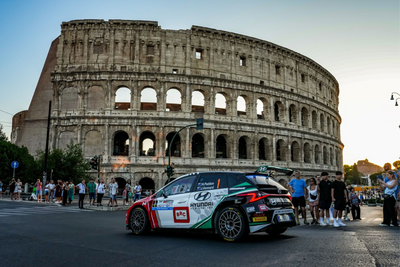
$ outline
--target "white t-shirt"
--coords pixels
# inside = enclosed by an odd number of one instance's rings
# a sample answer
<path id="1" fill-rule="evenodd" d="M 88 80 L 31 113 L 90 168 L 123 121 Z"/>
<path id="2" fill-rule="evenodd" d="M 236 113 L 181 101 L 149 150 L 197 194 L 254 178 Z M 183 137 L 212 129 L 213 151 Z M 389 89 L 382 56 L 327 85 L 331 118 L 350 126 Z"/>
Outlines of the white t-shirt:
<path id="1" fill-rule="evenodd" d="M 136 193 L 140 193 L 142 188 L 141 185 L 136 185 L 134 188 L 134 192 Z"/>
<path id="2" fill-rule="evenodd" d="M 102 194 L 104 194 L 105 190 L 105 184 L 100 183 L 100 185 L 99 183 L 96 187 L 97 193 Z"/>
<path id="3" fill-rule="evenodd" d="M 318 200 L 318 188 L 316 185 L 313 191 L 312 189 L 311 191 L 310 186 L 307 187 L 308 193 L 308 199 L 310 202 L 314 202 Z M 311 199 L 311 195 L 316 196 L 316 199 Z"/>
<path id="4" fill-rule="evenodd" d="M 85 194 L 85 185 L 84 185 L 81 183 L 76 186 L 79 187 L 79 194 Z"/>
<path id="5" fill-rule="evenodd" d="M 118 187 L 118 184 L 116 183 L 110 183 L 110 184 L 109 186 L 111 195 L 116 195 Z"/>

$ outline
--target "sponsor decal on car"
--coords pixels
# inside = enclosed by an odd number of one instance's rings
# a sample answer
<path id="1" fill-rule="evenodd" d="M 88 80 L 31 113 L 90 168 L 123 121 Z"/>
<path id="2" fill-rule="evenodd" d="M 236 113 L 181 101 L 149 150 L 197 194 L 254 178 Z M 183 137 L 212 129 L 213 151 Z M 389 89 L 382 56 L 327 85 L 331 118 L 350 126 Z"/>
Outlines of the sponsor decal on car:
<path id="1" fill-rule="evenodd" d="M 249 212 L 255 212 L 255 207 L 253 206 L 249 207 L 246 207 L 246 211 Z"/>
<path id="2" fill-rule="evenodd" d="M 237 187 L 233 188 L 229 188 L 229 190 L 243 190 L 247 188 L 245 187 Z"/>
<path id="3" fill-rule="evenodd" d="M 274 215 L 277 214 L 286 214 L 290 213 L 289 214 L 293 213 L 293 210 L 291 209 L 283 209 L 281 210 L 276 210 L 274 211 Z"/>
<path id="4" fill-rule="evenodd" d="M 190 221 L 189 208 L 187 207 L 174 207 L 173 210 L 174 218 L 174 222 L 177 223 L 189 223 Z"/>
<path id="5" fill-rule="evenodd" d="M 213 190 L 215 187 L 215 183 L 213 182 L 204 182 L 202 183 L 198 183 L 197 188 L 198 191 L 203 190 Z"/>
<path id="6" fill-rule="evenodd" d="M 253 222 L 258 222 L 267 221 L 267 217 L 265 216 L 261 216 L 263 217 L 253 217 Z"/>
<path id="7" fill-rule="evenodd" d="M 155 200 L 153 203 L 152 210 L 172 210 L 173 208 L 173 200 Z"/>
<path id="8" fill-rule="evenodd" d="M 190 206 L 191 209 L 212 209 L 214 207 L 214 203 L 212 202 L 202 202 L 198 203 L 191 203 Z"/>
<path id="9" fill-rule="evenodd" d="M 260 204 L 262 205 L 258 205 L 260 211 L 267 211 L 268 209 L 266 205 L 264 204 Z"/>
<path id="10" fill-rule="evenodd" d="M 198 201 L 205 201 L 207 200 L 211 197 L 211 193 L 209 192 L 200 192 L 194 195 L 194 199 Z"/>

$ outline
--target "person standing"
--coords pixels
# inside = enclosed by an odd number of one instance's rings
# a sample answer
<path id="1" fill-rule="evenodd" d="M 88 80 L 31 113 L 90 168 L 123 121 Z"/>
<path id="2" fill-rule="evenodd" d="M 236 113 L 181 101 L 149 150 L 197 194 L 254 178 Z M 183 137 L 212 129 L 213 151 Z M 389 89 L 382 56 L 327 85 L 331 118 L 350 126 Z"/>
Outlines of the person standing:
<path id="1" fill-rule="evenodd" d="M 89 195 L 89 205 L 94 205 L 96 190 L 96 184 L 95 184 L 93 179 L 92 178 L 87 186 L 88 191 Z"/>
<path id="2" fill-rule="evenodd" d="M 36 187 L 36 194 L 37 200 L 38 202 L 42 202 L 42 183 L 39 178 L 38 180 L 37 178 Z"/>
<path id="3" fill-rule="evenodd" d="M 69 182 L 65 181 L 63 187 L 63 192 L 62 205 L 67 206 L 68 199 L 69 187 L 68 183 Z"/>
<path id="4" fill-rule="evenodd" d="M 142 187 L 141 186 L 137 180 L 135 187 L 134 185 L 134 202 L 136 202 L 136 200 L 140 200 L 141 198 Z"/>
<path id="5" fill-rule="evenodd" d="M 72 180 L 69 183 L 68 198 L 69 204 L 72 204 L 74 197 L 75 190 L 75 186 Z"/>
<path id="6" fill-rule="evenodd" d="M 56 202 L 54 203 L 61 203 L 62 189 L 62 182 L 59 180 L 58 179 L 56 186 L 55 192 Z"/>
<path id="7" fill-rule="evenodd" d="M 10 199 L 13 200 L 14 196 L 14 192 L 16 184 L 15 178 L 12 178 L 9 184 L 10 195 Z"/>
<path id="8" fill-rule="evenodd" d="M 321 175 L 321 180 L 317 178 L 317 184 L 319 188 L 320 193 L 319 198 L 319 207 L 320 211 L 319 216 L 320 220 L 319 224 L 322 226 L 332 225 L 329 220 L 329 209 L 331 205 L 331 183 L 328 179 L 328 175 L 330 175 L 326 172 L 322 172 Z M 326 214 L 326 220 L 324 223 L 324 214 Z"/>
<path id="9" fill-rule="evenodd" d="M 2 188 L 3 190 L 3 184 L 1 180 L 0 181 L 0 199 L 2 199 L 2 190 L 3 192 Z"/>
<path id="10" fill-rule="evenodd" d="M 386 173 L 386 177 L 388 178 L 388 182 L 385 182 L 381 180 L 378 180 L 380 186 L 385 188 L 383 198 L 384 196 L 383 218 L 384 216 L 383 222 L 379 225 L 382 226 L 398 226 L 396 212 L 395 208 L 397 195 L 396 196 L 396 191 L 398 188 L 398 184 L 397 180 L 395 176 L 395 172 L 389 169 Z"/>
<path id="11" fill-rule="evenodd" d="M 311 223 L 313 226 L 313 224 L 317 225 L 319 221 L 319 209 L 318 205 L 319 199 L 319 189 L 316 183 L 316 182 L 315 178 L 311 178 L 310 181 L 310 185 L 307 187 L 309 204 L 311 216 L 312 216 L 313 220 Z"/>
<path id="12" fill-rule="evenodd" d="M 49 192 L 49 188 L 50 184 L 49 181 L 46 181 L 46 185 L 44 187 L 44 195 L 45 199 L 44 202 L 47 203 L 48 196 Z"/>
<path id="13" fill-rule="evenodd" d="M 342 172 L 337 170 L 336 175 L 336 180 L 332 183 L 332 187 L 331 192 L 332 202 L 334 202 L 334 222 L 333 226 L 335 227 L 346 226 L 346 224 L 342 223 L 342 219 L 343 211 L 346 207 L 346 203 L 348 203 L 348 198 L 347 191 L 345 183 L 341 181 L 342 177 Z"/>
<path id="14" fill-rule="evenodd" d="M 83 202 L 85 197 L 86 187 L 85 180 L 82 180 L 77 186 L 76 184 L 76 188 L 79 188 L 79 198 L 78 205 L 80 209 L 84 209 L 83 204 Z"/>
<path id="15" fill-rule="evenodd" d="M 21 179 L 17 179 L 17 182 L 15 184 L 14 197 L 16 197 L 17 200 L 21 200 L 20 195 L 21 197 L 22 188 L 22 184 L 20 180 Z"/>
<path id="16" fill-rule="evenodd" d="M 355 192 L 355 190 L 352 186 L 350 189 L 350 194 L 349 201 L 351 205 L 351 210 L 353 221 L 358 219 L 361 220 L 360 213 L 360 208 L 359 206 L 361 201 L 360 200 Z"/>
<path id="17" fill-rule="evenodd" d="M 117 200 L 117 196 L 118 184 L 116 183 L 114 178 L 113 177 L 109 186 L 110 192 L 111 203 L 111 207 L 115 206 L 116 208 L 118 205 Z M 114 206 L 114 202 L 115 200 L 115 204 Z"/>
<path id="18" fill-rule="evenodd" d="M 125 186 L 125 188 L 122 195 L 123 202 L 122 205 L 125 206 L 123 205 L 128 205 L 127 202 L 127 190 L 128 186 Z"/>
<path id="19" fill-rule="evenodd" d="M 48 203 L 53 203 L 54 190 L 55 188 L 54 182 L 52 179 L 49 185 L 49 189 L 48 193 L 49 197 L 48 198 Z"/>
<path id="20" fill-rule="evenodd" d="M 299 218 L 299 214 L 298 205 L 299 207 L 300 205 L 305 226 L 306 225 L 310 225 L 309 224 L 306 219 L 306 212 L 305 207 L 306 205 L 305 196 L 307 193 L 307 186 L 305 180 L 300 178 L 300 172 L 296 170 L 295 175 L 295 179 L 292 179 L 288 184 L 292 193 L 292 202 L 295 208 L 295 212 L 296 220 L 297 225 L 300 225 Z"/>
<path id="21" fill-rule="evenodd" d="M 96 186 L 97 198 L 97 206 L 102 206 L 101 201 L 102 203 L 102 199 L 104 195 L 106 186 L 105 185 L 103 180 L 101 179 L 99 184 Z"/>

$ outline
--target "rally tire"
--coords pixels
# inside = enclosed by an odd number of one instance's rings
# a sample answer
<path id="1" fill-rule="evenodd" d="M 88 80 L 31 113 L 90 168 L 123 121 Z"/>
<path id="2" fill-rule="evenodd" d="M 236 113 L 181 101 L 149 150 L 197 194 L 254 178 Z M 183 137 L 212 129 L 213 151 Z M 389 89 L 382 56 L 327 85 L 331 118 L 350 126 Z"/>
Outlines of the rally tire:
<path id="1" fill-rule="evenodd" d="M 286 228 L 281 228 L 277 229 L 274 229 L 266 230 L 266 234 L 267 233 L 272 236 L 277 236 L 283 233 L 288 229 Z"/>
<path id="2" fill-rule="evenodd" d="M 237 241 L 242 237 L 246 230 L 245 221 L 241 211 L 235 207 L 225 207 L 219 211 L 216 217 L 215 221 L 215 225 L 216 231 L 220 237 L 226 241 L 230 241 L 233 242 Z"/>
<path id="3" fill-rule="evenodd" d="M 130 228 L 134 234 L 138 234 L 138 235 L 147 233 L 150 229 L 150 225 L 148 217 L 146 211 L 141 207 L 135 207 L 130 213 L 130 218 L 129 222 L 130 224 Z"/>

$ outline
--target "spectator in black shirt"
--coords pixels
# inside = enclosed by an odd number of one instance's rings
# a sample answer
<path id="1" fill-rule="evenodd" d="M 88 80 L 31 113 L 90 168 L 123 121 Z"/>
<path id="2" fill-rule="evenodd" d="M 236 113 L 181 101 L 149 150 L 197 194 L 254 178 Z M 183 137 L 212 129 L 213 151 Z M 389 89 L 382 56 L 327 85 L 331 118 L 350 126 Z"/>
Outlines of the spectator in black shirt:
<path id="1" fill-rule="evenodd" d="M 347 191 L 345 183 L 341 180 L 343 175 L 341 171 L 337 171 L 336 174 L 336 179 L 332 184 L 331 194 L 332 196 L 332 200 L 334 203 L 335 210 L 334 213 L 334 222 L 333 226 L 336 227 L 342 226 L 346 226 L 346 224 L 342 223 L 342 215 L 343 211 L 346 207 L 346 203 L 348 203 L 348 198 Z"/>
<path id="2" fill-rule="evenodd" d="M 319 209 L 320 207 L 320 225 L 323 226 L 330 224 L 329 219 L 329 210 L 331 203 L 331 183 L 328 179 L 328 175 L 330 175 L 326 172 L 322 172 L 321 175 L 322 179 L 321 181 L 318 177 L 317 180 L 317 184 L 319 188 L 320 192 Z M 326 224 L 324 221 L 324 210 L 326 214 Z"/>

